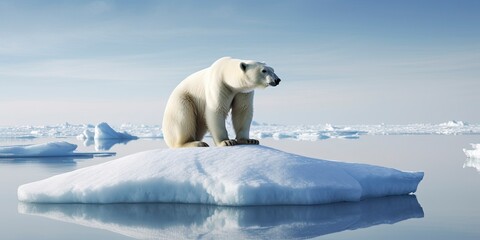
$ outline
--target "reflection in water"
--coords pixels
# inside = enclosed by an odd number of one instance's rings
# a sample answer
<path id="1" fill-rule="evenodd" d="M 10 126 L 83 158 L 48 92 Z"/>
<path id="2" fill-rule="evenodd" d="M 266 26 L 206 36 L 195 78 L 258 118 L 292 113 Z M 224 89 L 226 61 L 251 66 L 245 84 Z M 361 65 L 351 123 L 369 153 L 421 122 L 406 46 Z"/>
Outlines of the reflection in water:
<path id="1" fill-rule="evenodd" d="M 37 163 L 44 165 L 75 165 L 76 163 L 75 159 L 79 159 L 92 158 L 90 157 L 82 156 L 80 157 L 40 157 L 36 158 L 34 157 L 30 157 L 14 158 L 16 157 L 8 158 L 0 158 L 0 163 L 16 164 Z"/>
<path id="2" fill-rule="evenodd" d="M 480 159 L 476 158 L 467 158 L 464 163 L 463 166 L 463 168 L 468 167 L 475 168 L 479 173 L 480 171 Z"/>
<path id="3" fill-rule="evenodd" d="M 123 144 L 125 145 L 132 140 L 135 140 L 133 139 L 95 139 L 94 142 L 95 146 L 95 150 L 100 151 L 107 151 L 111 149 L 115 144 Z M 84 143 L 85 146 L 88 146 L 92 144 L 92 140 L 86 140 Z"/>
<path id="4" fill-rule="evenodd" d="M 207 205 L 177 204 L 56 204 L 41 204 L 19 203 L 18 212 L 25 214 L 36 215 L 95 228 L 104 229 L 131 237 L 138 238 L 192 239 L 202 238 L 259 239 L 297 239 L 310 238 L 341 231 L 368 227 L 380 224 L 391 224 L 412 218 L 423 218 L 422 208 L 414 195 L 404 195 L 370 199 L 359 202 L 347 202 L 323 205 L 305 206 L 268 206 L 230 207 Z"/>
<path id="5" fill-rule="evenodd" d="M 111 149 L 115 144 L 120 144 L 120 143 L 125 145 L 132 140 L 136 140 L 134 139 L 94 139 L 96 140 L 89 138 L 91 139 L 88 139 L 84 140 L 83 144 L 86 148 L 87 147 L 94 145 L 95 146 L 95 150 L 100 151 L 107 151 Z"/>
<path id="6" fill-rule="evenodd" d="M 0 157 L 0 164 L 39 164 L 43 166 L 52 167 L 56 168 L 60 166 L 64 167 L 65 166 L 74 166 L 77 164 L 78 160 L 89 159 L 96 157 L 106 157 L 113 156 L 117 153 L 111 152 L 103 152 L 99 153 L 95 152 L 91 153 L 85 152 L 83 153 L 73 153 L 72 156 L 67 156 L 45 157 Z"/>

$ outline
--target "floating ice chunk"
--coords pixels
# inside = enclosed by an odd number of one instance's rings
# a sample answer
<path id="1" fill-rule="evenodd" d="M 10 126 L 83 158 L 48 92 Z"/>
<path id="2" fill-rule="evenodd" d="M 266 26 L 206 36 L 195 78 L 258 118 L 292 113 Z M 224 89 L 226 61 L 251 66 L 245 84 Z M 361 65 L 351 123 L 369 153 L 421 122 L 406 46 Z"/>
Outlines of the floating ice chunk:
<path id="1" fill-rule="evenodd" d="M 370 199 L 358 202 L 346 202 L 322 205 L 304 206 L 272 206 L 230 207 L 194 204 L 40 204 L 18 203 L 18 213 L 40 216 L 47 218 L 94 228 L 103 229 L 118 233 L 137 239 L 307 239 L 342 231 L 369 227 L 381 224 L 392 224 L 412 218 L 422 218 L 424 214 L 422 208 L 414 195 L 405 195 Z"/>
<path id="2" fill-rule="evenodd" d="M 480 172 L 480 144 L 471 144 L 471 145 L 473 149 L 471 150 L 463 149 L 464 152 L 467 157 L 467 158 L 463 166 L 464 168 L 467 167 L 475 168 L 476 170 Z"/>
<path id="3" fill-rule="evenodd" d="M 0 146 L 0 156 L 13 156 L 17 157 L 22 156 L 63 156 L 67 155 L 72 154 L 77 147 L 77 145 L 73 144 L 63 141 L 57 142 L 51 142 L 42 144 L 28 145 Z"/>
<path id="4" fill-rule="evenodd" d="M 302 133 L 297 136 L 297 140 L 308 141 L 315 141 L 324 139 L 328 139 L 329 137 L 325 135 L 320 134 L 317 132 L 312 133 L 310 132 L 305 132 L 307 133 Z"/>
<path id="5" fill-rule="evenodd" d="M 102 122 L 95 127 L 95 133 L 94 138 L 97 139 L 137 139 L 138 137 L 129 134 L 125 132 L 118 132 L 111 128 L 107 123 L 103 122 Z"/>
<path id="6" fill-rule="evenodd" d="M 56 157 L 76 157 L 91 158 L 95 156 L 110 156 L 115 155 L 115 153 L 107 152 L 98 153 L 78 152 L 73 151 L 77 148 L 77 145 L 62 141 L 52 142 L 42 144 L 26 145 L 0 146 L 0 158 L 33 158 Z"/>
<path id="7" fill-rule="evenodd" d="M 325 123 L 325 130 L 330 131 L 334 131 L 340 128 L 334 126 L 331 124 L 327 123 L 326 125 Z"/>
<path id="8" fill-rule="evenodd" d="M 148 202 L 185 203 L 198 203 L 239 206 L 244 205 L 303 205 L 329 203 L 343 201 L 358 201 L 365 198 L 407 194 L 415 192 L 418 184 L 423 178 L 423 172 L 409 173 L 387 168 L 362 164 L 352 164 L 309 158 L 284 152 L 263 146 L 238 146 L 234 147 L 189 148 L 185 149 L 164 149 L 142 152 L 101 164 L 58 175 L 39 181 L 23 185 L 18 188 L 18 200 L 26 202 L 53 203 L 125 203 Z"/>
<path id="9" fill-rule="evenodd" d="M 462 121 L 458 121 L 452 120 L 453 121 L 449 121 L 445 123 L 441 123 L 440 126 L 449 127 L 462 127 L 468 125 L 468 124 Z"/>
<path id="10" fill-rule="evenodd" d="M 131 140 L 138 139 L 138 137 L 132 135 L 125 132 L 118 132 L 114 130 L 106 123 L 102 122 L 95 127 L 95 132 L 93 133 L 87 129 L 84 130 L 83 133 L 77 136 L 77 139 L 84 140 L 84 145 L 87 146 L 95 143 L 95 149 L 98 151 L 109 150 L 114 145 L 118 143 L 123 143 L 125 144 Z M 132 127 L 132 125 L 123 124 L 122 127 Z"/>
<path id="11" fill-rule="evenodd" d="M 263 139 L 272 137 L 272 133 L 267 132 L 263 131 L 257 131 L 255 132 L 251 132 L 252 137 L 259 139 Z"/>
<path id="12" fill-rule="evenodd" d="M 296 136 L 292 135 L 294 134 L 281 132 L 277 132 L 272 135 L 272 138 L 276 140 L 285 139 L 293 138 Z"/>
<path id="13" fill-rule="evenodd" d="M 468 158 L 473 158 L 480 159 L 480 144 L 471 144 L 473 150 L 462 149 Z"/>
<path id="14" fill-rule="evenodd" d="M 78 134 L 77 139 L 82 140 L 89 140 L 94 139 L 94 135 L 95 136 L 93 132 L 92 132 L 87 129 L 86 129 L 82 132 L 83 133 L 79 135 Z"/>

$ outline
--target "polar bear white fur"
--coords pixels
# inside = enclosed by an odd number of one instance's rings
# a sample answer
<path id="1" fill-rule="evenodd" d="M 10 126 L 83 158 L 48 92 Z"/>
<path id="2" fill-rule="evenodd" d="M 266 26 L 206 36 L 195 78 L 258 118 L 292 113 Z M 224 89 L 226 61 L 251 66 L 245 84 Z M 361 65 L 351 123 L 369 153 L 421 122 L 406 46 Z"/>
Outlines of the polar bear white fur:
<path id="1" fill-rule="evenodd" d="M 165 141 L 170 148 L 183 147 L 208 147 L 208 143 L 201 141 L 208 130 L 212 135 L 214 142 L 217 146 L 230 146 L 238 144 L 259 144 L 258 140 L 249 138 L 250 125 L 253 117 L 253 100 L 255 88 L 265 88 L 269 86 L 277 86 L 281 79 L 274 73 L 274 69 L 264 63 L 248 60 L 242 60 L 225 57 L 215 61 L 212 65 L 189 76 L 176 87 L 169 98 L 165 110 L 162 127 Z M 225 124 L 226 117 L 231 109 L 232 121 L 236 136 L 236 139 L 229 139 Z"/>

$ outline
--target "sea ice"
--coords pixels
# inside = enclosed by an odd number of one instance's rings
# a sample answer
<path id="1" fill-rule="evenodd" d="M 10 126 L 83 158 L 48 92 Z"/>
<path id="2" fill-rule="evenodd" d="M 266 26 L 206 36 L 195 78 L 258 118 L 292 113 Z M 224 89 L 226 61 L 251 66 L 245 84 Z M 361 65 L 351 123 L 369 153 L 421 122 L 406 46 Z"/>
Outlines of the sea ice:
<path id="1" fill-rule="evenodd" d="M 63 156 L 67 155 L 72 154 L 77 147 L 77 145 L 62 141 L 57 142 L 51 142 L 42 144 L 28 145 L 20 145 L 4 146 L 0 146 L 0 156 L 13 156 L 17 157 L 22 156 Z"/>
<path id="2" fill-rule="evenodd" d="M 77 145 L 62 141 L 52 142 L 40 144 L 24 145 L 0 146 L 0 158 L 31 158 L 46 157 L 83 157 L 106 156 L 110 156 L 115 154 L 113 153 L 89 153 L 77 152 L 73 151 L 77 148 Z"/>
<path id="3" fill-rule="evenodd" d="M 93 132 L 92 132 L 87 129 L 85 129 L 81 134 L 77 136 L 77 139 L 82 140 L 90 140 L 94 139 L 94 135 L 95 136 Z"/>
<path id="4" fill-rule="evenodd" d="M 473 158 L 480 159 L 480 144 L 471 144 L 473 150 L 462 149 L 468 158 Z"/>
<path id="5" fill-rule="evenodd" d="M 315 141 L 332 138 L 341 138 L 354 139 L 358 138 L 362 135 L 467 135 L 480 135 L 480 124 L 470 124 L 460 121 L 449 121 L 444 123 L 436 124 L 429 123 L 398 125 L 381 124 L 375 125 L 334 125 L 330 124 L 308 125 L 287 125 L 271 124 L 252 122 L 250 133 L 252 137 L 261 139 L 263 138 L 286 139 Z M 49 137 L 68 137 L 77 136 L 83 140 L 92 136 L 88 133 L 84 133 L 85 130 L 94 131 L 94 126 L 90 124 L 76 124 L 64 123 L 64 124 L 41 126 L 0 126 L 0 138 L 26 138 Z M 141 138 L 163 138 L 161 127 L 157 125 L 131 124 L 122 124 L 119 128 L 122 132 L 116 132 L 110 127 L 101 125 L 100 130 L 104 133 L 102 137 L 115 138 L 124 138 L 130 136 L 135 136 Z M 234 133 L 232 124 L 227 122 L 229 132 Z M 127 132 L 127 135 L 121 135 Z"/>
<path id="6" fill-rule="evenodd" d="M 423 177 L 423 172 L 402 172 L 394 169 L 362 164 L 346 163 L 309 158 L 262 146 L 236 146 L 234 147 L 223 147 L 174 149 L 161 149 L 137 153 L 116 160 L 58 175 L 39 181 L 23 185 L 18 188 L 18 200 L 25 202 L 52 203 L 133 203 L 144 202 L 185 203 L 197 203 L 238 206 L 247 205 L 300 205 L 319 204 L 346 201 L 358 201 L 366 198 L 409 194 L 415 192 L 419 183 Z"/>

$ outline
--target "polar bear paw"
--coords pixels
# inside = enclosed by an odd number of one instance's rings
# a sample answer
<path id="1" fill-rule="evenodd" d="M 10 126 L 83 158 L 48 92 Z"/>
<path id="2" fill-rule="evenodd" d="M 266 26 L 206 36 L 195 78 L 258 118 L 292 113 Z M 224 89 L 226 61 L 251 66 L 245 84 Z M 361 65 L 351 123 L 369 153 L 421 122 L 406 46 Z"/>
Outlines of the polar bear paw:
<path id="1" fill-rule="evenodd" d="M 225 140 L 220 142 L 219 145 L 220 146 L 234 146 L 238 144 L 236 140 L 232 139 L 228 139 L 230 140 Z"/>
<path id="2" fill-rule="evenodd" d="M 237 143 L 239 144 L 246 145 L 259 145 L 259 141 L 255 139 L 237 139 Z"/>
<path id="3" fill-rule="evenodd" d="M 192 141 L 194 142 L 189 142 L 183 145 L 183 147 L 208 147 L 210 146 L 206 143 L 201 141 Z"/>

